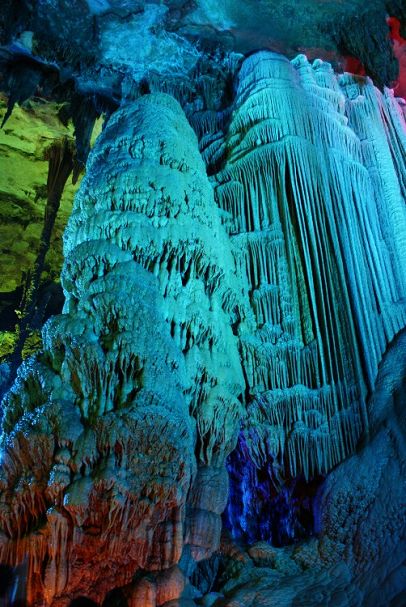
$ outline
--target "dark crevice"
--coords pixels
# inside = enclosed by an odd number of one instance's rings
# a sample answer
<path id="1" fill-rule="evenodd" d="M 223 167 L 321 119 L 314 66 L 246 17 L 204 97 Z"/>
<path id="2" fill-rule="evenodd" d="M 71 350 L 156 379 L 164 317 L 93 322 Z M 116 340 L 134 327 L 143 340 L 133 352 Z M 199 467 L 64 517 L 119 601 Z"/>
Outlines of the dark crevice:
<path id="1" fill-rule="evenodd" d="M 315 535 L 315 497 L 324 479 L 321 475 L 308 481 L 301 477 L 280 479 L 276 462 L 270 461 L 259 469 L 251 459 L 248 447 L 241 433 L 236 448 L 228 457 L 227 464 L 230 486 L 228 504 L 223 516 L 223 523 L 235 540 L 250 544 L 260 541 L 265 541 L 276 547 L 293 544 Z"/>

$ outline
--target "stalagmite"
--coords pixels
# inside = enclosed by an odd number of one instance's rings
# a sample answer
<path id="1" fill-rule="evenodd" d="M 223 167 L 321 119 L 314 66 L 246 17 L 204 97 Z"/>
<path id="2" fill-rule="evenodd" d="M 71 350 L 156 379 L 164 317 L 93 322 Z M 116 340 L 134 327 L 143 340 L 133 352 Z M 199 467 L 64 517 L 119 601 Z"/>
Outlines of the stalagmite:
<path id="1" fill-rule="evenodd" d="M 129 583 L 136 569 L 163 570 L 179 562 L 185 540 L 197 560 L 217 548 L 227 493 L 223 489 L 220 503 L 214 494 L 214 505 L 198 487 L 205 480 L 207 467 L 214 482 L 227 488 L 223 461 L 235 445 L 243 406 L 238 399 L 244 387 L 236 339 L 231 328 L 240 307 L 234 263 L 194 135 L 178 103 L 167 95 L 148 95 L 135 104 L 124 107 L 111 118 L 90 159 L 64 238 L 65 265 L 61 276 L 66 298 L 64 314 L 50 320 L 43 329 L 44 353 L 24 364 L 5 402 L 2 491 L 10 497 L 4 501 L 0 519 L 5 536 L 0 544 L 3 558 L 15 565 L 28 552 L 30 572 L 29 597 L 32 605 L 65 605 L 67 596 L 85 594 L 98 600 L 117 585 Z M 41 548 L 31 549 L 30 534 L 41 519 L 47 521 L 38 540 Z M 194 482 L 197 486 L 187 506 L 187 493 Z M 108 574 L 102 564 L 114 558 Z"/>

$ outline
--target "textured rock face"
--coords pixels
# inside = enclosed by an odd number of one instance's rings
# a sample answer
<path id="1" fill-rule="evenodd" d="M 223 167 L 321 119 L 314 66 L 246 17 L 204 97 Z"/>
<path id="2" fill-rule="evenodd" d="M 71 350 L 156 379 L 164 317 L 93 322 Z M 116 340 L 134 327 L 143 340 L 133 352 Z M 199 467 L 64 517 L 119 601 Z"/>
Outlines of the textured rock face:
<path id="1" fill-rule="evenodd" d="M 399 398 L 401 380 L 382 357 L 395 338 L 393 361 L 401 361 L 402 341 L 396 337 L 405 324 L 405 207 L 404 122 L 399 105 L 387 90 L 383 95 L 366 79 L 335 75 L 328 64 L 300 56 L 291 62 L 275 53 L 261 52 L 246 59 L 240 69 L 228 125 L 220 103 L 194 121 L 213 182 L 208 180 L 196 137 L 177 101 L 167 95 L 153 93 L 125 105 L 111 116 L 91 155 L 65 234 L 62 280 L 66 301 L 63 314 L 50 320 L 43 329 L 44 352 L 26 362 L 4 403 L 0 559 L 12 565 L 25 562 L 28 569 L 28 599 L 34 605 L 67 606 L 71 599 L 84 594 L 100 604 L 110 591 L 118 588 L 130 606 L 193 605 L 200 582 L 205 605 L 295 605 L 306 592 L 314 605 L 377 605 L 377 584 L 370 581 L 386 558 L 385 577 L 401 578 L 400 547 L 388 561 L 386 554 L 403 522 L 398 490 L 391 507 L 380 506 L 379 494 L 399 483 L 405 454 Z M 266 507 L 284 503 L 292 511 L 291 483 L 309 483 L 329 475 L 309 507 L 312 519 L 305 535 L 316 530 L 321 536 L 287 548 L 277 548 Z M 226 518 L 232 536 L 255 544 L 246 552 L 221 533 L 229 481 L 225 465 L 227 459 L 231 488 Z M 284 521 L 289 542 L 297 540 L 295 519 Z M 384 598 L 391 600 L 402 586 L 398 580 Z M 379 518 L 382 533 L 369 545 Z M 394 482 L 388 473 L 390 458 L 395 460 Z M 223 574 L 215 563 L 221 546 Z M 365 523 L 362 513 L 369 504 L 372 512 Z"/>
<path id="2" fill-rule="evenodd" d="M 73 141 L 73 129 L 71 125 L 66 127 L 59 120 L 60 105 L 32 99 L 25 107 L 16 107 L 4 128 L 0 130 L 0 160 L 1 242 L 0 273 L 2 277 L 1 294 L 10 293 L 22 285 L 24 275 L 31 269 L 39 244 L 45 206 L 48 165 L 46 154 L 54 141 L 68 138 Z M 49 280 L 59 280 L 62 263 L 62 235 L 72 209 L 73 198 L 80 184 L 81 177 L 74 185 L 69 180 L 64 190 L 51 249 L 47 261 L 47 269 L 43 277 Z M 0 113 L 3 117 L 7 105 L 5 97 L 0 95 Z M 92 134 L 92 144 L 101 130 L 100 120 Z"/>
<path id="3" fill-rule="evenodd" d="M 216 177 L 218 205 L 230 214 L 229 231 L 238 268 L 245 282 L 254 319 L 241 327 L 241 355 L 250 395 L 244 434 L 253 459 L 259 467 L 275 461 L 274 471 L 287 469 L 292 478 L 302 474 L 307 478 L 327 472 L 350 454 L 367 425 L 365 394 L 374 384 L 379 363 L 386 347 L 405 322 L 404 224 L 405 212 L 401 189 L 405 173 L 404 161 L 396 146 L 404 139 L 398 108 L 390 95 L 383 97 L 371 84 L 344 77 L 338 82 L 329 65 L 318 61 L 311 66 L 303 55 L 291 63 L 279 55 L 261 52 L 246 60 L 241 68 L 234 112 L 226 138 L 226 166 Z"/>
<path id="4" fill-rule="evenodd" d="M 84 594 L 101 601 L 108 590 L 129 583 L 136 569 L 165 570 L 180 560 L 184 538 L 196 559 L 202 558 L 218 547 L 221 525 L 220 516 L 227 500 L 227 483 L 220 469 L 235 443 L 241 409 L 237 397 L 244 387 L 236 342 L 230 326 L 238 305 L 232 286 L 232 258 L 194 136 L 177 102 L 168 96 L 149 96 L 115 114 L 101 138 L 92 156 L 65 235 L 65 263 L 62 280 L 66 295 L 65 314 L 50 321 L 44 329 L 45 352 L 21 368 L 18 380 L 5 401 L 2 528 L 9 539 L 2 542 L 2 559 L 16 563 L 28 553 L 30 585 L 27 592 L 33 604 L 65 604 L 69 597 Z M 186 496 L 198 466 L 196 490 L 191 491 L 185 526 Z M 40 535 L 31 532 L 40 523 Z"/>
<path id="5" fill-rule="evenodd" d="M 26 274 L 34 262 L 40 236 L 45 205 L 47 173 L 48 168 L 45 156 L 46 150 L 55 139 L 68 136 L 72 137 L 72 132 L 58 122 L 56 105 L 45 107 L 35 102 L 30 109 L 16 108 L 6 127 L 0 131 L 0 155 L 1 243 L 0 271 L 2 278 L 1 292 L 11 293 L 22 284 L 22 273 Z M 62 202 L 61 209 L 51 254 L 48 259 L 48 269 L 46 278 L 59 279 L 62 257 L 61 237 L 72 208 L 72 200 L 77 187 L 68 184 Z M 6 105 L 4 99 L 0 99 L 0 113 L 4 113 Z"/>
<path id="6" fill-rule="evenodd" d="M 402 379 L 405 375 L 404 335 L 395 339 L 386 355 L 388 345 L 405 324 L 404 233 L 404 160 L 405 130 L 400 107 L 388 91 L 382 96 L 369 82 L 345 76 L 337 80 L 327 65 L 317 61 L 311 67 L 303 56 L 290 63 L 279 56 L 264 53 L 248 58 L 241 70 L 235 110 L 225 142 L 228 149 L 225 169 L 216 176 L 218 204 L 232 215 L 229 233 L 248 276 L 248 291 L 257 327 L 245 338 L 242 326 L 241 353 L 252 399 L 248 404 L 244 431 L 237 452 L 229 462 L 231 493 L 227 512 L 228 526 L 238 538 L 278 541 L 265 505 L 279 506 L 274 496 L 292 489 L 282 480 L 301 473 L 312 478 L 340 462 L 353 449 L 361 433 L 368 445 L 329 474 L 313 504 L 314 525 L 320 539 L 287 549 L 275 549 L 261 543 L 241 556 L 230 554 L 227 569 L 230 580 L 220 588 L 226 597 L 221 605 L 301 605 L 304 595 L 310 605 L 389 605 L 404 593 L 404 485 L 401 480 L 405 459 Z M 301 520 L 294 514 L 295 498 L 291 495 L 290 510 L 283 512 L 278 524 L 297 542 Z M 286 362 L 286 350 L 303 352 L 312 343 L 317 351 L 311 365 Z M 279 372 L 271 372 L 275 364 L 281 365 Z M 366 407 L 367 390 L 373 394 Z"/>
<path id="7" fill-rule="evenodd" d="M 32 292 L 29 287 L 41 246 L 47 203 L 47 186 L 49 167 L 49 156 L 53 145 L 67 140 L 73 144 L 73 128 L 62 124 L 58 117 L 60 105 L 36 100 L 28 102 L 24 107 L 15 107 L 12 115 L 0 133 L 0 274 L 1 278 L 0 293 L 0 365 L 12 354 L 21 335 L 20 324 L 28 294 Z M 36 309 L 29 336 L 23 349 L 23 357 L 40 348 L 40 331 L 44 320 L 61 311 L 63 304 L 63 297 L 60 285 L 60 275 L 63 261 L 62 248 L 62 236 L 72 209 L 74 195 L 80 185 L 81 175 L 74 185 L 70 178 L 65 186 L 42 272 L 40 276 Z M 0 112 L 3 116 L 7 106 L 6 100 L 0 96 Z M 3 375 L 0 371 L 0 393 L 4 395 Z M 101 129 L 100 122 L 93 134 L 93 141 Z"/>
<path id="8" fill-rule="evenodd" d="M 294 0 L 224 0 L 218 3 L 211 0 L 167 0 L 158 4 L 155 0 L 77 0 L 68 4 L 63 0 L 36 0 L 22 5 L 14 0 L 4 0 L 4 8 L 0 17 L 0 44 L 7 44 L 15 38 L 34 48 L 38 55 L 70 64 L 73 71 L 77 70 L 77 61 L 82 60 L 84 71 L 88 65 L 100 65 L 109 80 L 114 70 L 136 74 L 142 76 L 154 71 L 165 77 L 176 72 L 186 73 L 199 55 L 195 43 L 201 48 L 218 48 L 247 53 L 263 47 L 271 48 L 292 57 L 301 49 L 306 48 L 312 56 L 322 56 L 339 64 L 347 54 L 355 55 L 379 84 L 388 84 L 397 77 L 397 67 L 388 35 L 387 14 L 397 17 L 405 27 L 405 11 L 401 0 L 371 0 L 367 5 L 361 0 L 326 1 L 302 0 L 300 8 Z M 89 71 L 85 76 L 93 78 Z"/>
<path id="9" fill-rule="evenodd" d="M 361 595 L 360 603 L 367 605 L 388 605 L 398 593 L 402 598 L 405 588 L 404 565 L 406 517 L 404 506 L 404 472 L 406 460 L 405 420 L 406 332 L 402 331 L 391 343 L 381 363 L 376 380 L 374 393 L 369 404 L 370 433 L 368 444 L 336 470 L 327 479 L 319 496 L 320 528 L 323 546 L 329 546 L 330 558 L 337 562 L 343 558 L 353 569 L 353 584 Z"/>
<path id="10" fill-rule="evenodd" d="M 282 548 L 276 548 L 265 542 L 254 543 L 247 551 L 238 550 L 230 541 L 224 541 L 222 547 L 225 563 L 220 585 L 222 607 L 266 605 L 289 607 L 300 605 L 343 607 L 386 607 L 390 605 L 403 605 L 405 588 L 404 563 L 406 518 L 404 508 L 404 470 L 406 461 L 404 413 L 405 409 L 404 386 L 406 374 L 406 334 L 403 330 L 392 342 L 379 367 L 374 395 L 369 404 L 370 422 L 369 442 L 329 474 L 318 495 L 315 508 L 317 537 Z"/>

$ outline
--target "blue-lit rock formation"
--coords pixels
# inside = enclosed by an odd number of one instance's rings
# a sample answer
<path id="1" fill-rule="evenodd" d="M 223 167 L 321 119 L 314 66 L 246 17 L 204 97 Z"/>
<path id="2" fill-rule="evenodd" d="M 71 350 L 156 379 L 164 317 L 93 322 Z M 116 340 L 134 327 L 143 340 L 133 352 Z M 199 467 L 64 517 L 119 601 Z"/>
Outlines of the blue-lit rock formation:
<path id="1" fill-rule="evenodd" d="M 193 132 L 176 100 L 164 95 L 148 96 L 114 114 L 91 157 L 65 236 L 65 262 L 62 278 L 66 296 L 65 313 L 50 320 L 43 330 L 45 352 L 21 367 L 18 379 L 5 400 L 3 447 L 3 495 L 13 492 L 1 510 L 1 526 L 9 540 L 4 544 L 3 559 L 17 561 L 28 552 L 30 575 L 29 597 L 34 604 L 64 604 L 68 597 L 83 593 L 97 599 L 111 589 L 130 582 L 135 570 L 167 570 L 179 561 L 184 543 L 197 561 L 219 547 L 222 513 L 227 501 L 227 479 L 223 462 L 234 446 L 243 409 L 237 398 L 244 388 L 236 338 L 230 329 L 238 306 L 229 240 L 223 230 Z M 34 539 L 29 535 L 40 523 L 45 532 Z M 44 565 L 37 570 L 38 553 Z"/>
<path id="2" fill-rule="evenodd" d="M 230 214 L 229 231 L 237 263 L 246 285 L 256 324 L 241 325 L 241 355 L 250 396 L 243 433 L 251 456 L 258 468 L 267 467 L 277 490 L 287 469 L 288 476 L 309 478 L 327 472 L 352 452 L 361 435 L 369 430 L 365 398 L 375 383 L 379 363 L 389 342 L 405 324 L 405 208 L 401 189 L 406 175 L 403 154 L 405 135 L 400 123 L 400 112 L 389 92 L 384 96 L 370 83 L 347 76 L 337 79 L 328 64 L 317 61 L 312 67 L 303 55 L 291 62 L 280 56 L 263 52 L 248 58 L 241 68 L 234 112 L 226 138 L 226 166 L 216 176 L 218 205 Z M 251 475 L 251 486 L 244 489 L 244 508 L 256 512 L 258 477 Z M 249 484 L 248 468 L 241 481 Z M 237 525 L 248 521 L 246 512 Z M 230 503 L 229 510 L 241 507 Z"/>
<path id="3" fill-rule="evenodd" d="M 241 354 L 250 395 L 242 435 L 237 449 L 229 461 L 231 487 L 226 519 L 233 536 L 249 542 L 267 540 L 276 545 L 300 541 L 306 524 L 321 536 L 316 555 L 332 575 L 327 585 L 330 598 L 324 596 L 321 579 L 310 581 L 303 575 L 291 597 L 285 587 L 286 606 L 309 585 L 321 591 L 312 604 L 387 605 L 404 585 L 401 561 L 405 551 L 402 470 L 405 464 L 404 420 L 393 421 L 392 391 L 400 404 L 405 367 L 405 341 L 394 341 L 392 378 L 386 361 L 386 378 L 378 381 L 378 367 L 390 342 L 405 325 L 405 129 L 399 107 L 388 90 L 383 96 L 371 83 L 345 75 L 338 80 L 327 63 L 315 62 L 312 67 L 302 55 L 291 63 L 268 52 L 250 57 L 242 67 L 233 118 L 225 140 L 228 149 L 226 167 L 215 177 L 220 183 L 216 191 L 220 206 L 232 214 L 229 231 L 238 264 L 248 278 L 248 290 L 257 328 L 242 331 Z M 368 447 L 329 475 L 316 499 L 310 482 L 301 500 L 300 488 L 307 479 L 323 475 L 349 455 L 359 440 L 376 433 L 370 421 L 378 407 L 389 432 L 381 431 Z M 258 579 L 236 594 L 243 605 L 259 604 Z M 344 560 L 350 569 L 335 586 L 334 579 L 339 560 Z M 353 575 L 356 581 L 342 599 L 340 593 Z M 271 579 L 264 586 L 271 592 Z M 390 504 L 382 496 L 390 494 Z"/>
<path id="4" fill-rule="evenodd" d="M 402 592 L 403 517 L 401 479 L 405 464 L 404 413 L 400 410 L 406 312 L 405 124 L 400 107 L 389 91 L 379 92 L 368 79 L 335 75 L 329 64 L 299 56 L 293 61 L 266 51 L 249 56 L 238 71 L 235 93 L 225 110 L 217 102 L 198 115 L 199 102 L 184 101 L 193 131 L 180 104 L 167 94 L 155 93 L 124 103 L 110 118 L 91 155 L 65 234 L 62 280 L 66 298 L 63 314 L 50 320 L 43 329 L 44 352 L 24 363 L 4 403 L 1 476 L 0 555 L 11 566 L 28 563 L 28 597 L 32 606 L 66 607 L 76 596 L 87 596 L 101 605 L 109 591 L 118 590 L 131 607 L 298 605 L 342 606 L 387 605 Z M 219 98 L 215 83 L 209 90 Z M 238 68 L 230 59 L 230 73 Z"/>

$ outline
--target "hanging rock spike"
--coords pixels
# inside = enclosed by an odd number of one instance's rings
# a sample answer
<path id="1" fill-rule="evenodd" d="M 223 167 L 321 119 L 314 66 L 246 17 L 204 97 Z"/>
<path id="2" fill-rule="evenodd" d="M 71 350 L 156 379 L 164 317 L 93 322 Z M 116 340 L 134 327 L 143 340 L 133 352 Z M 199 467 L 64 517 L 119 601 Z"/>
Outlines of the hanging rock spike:
<path id="1" fill-rule="evenodd" d="M 277 461 L 294 477 L 302 473 L 307 478 L 328 471 L 352 452 L 361 434 L 367 430 L 365 399 L 373 384 L 385 347 L 406 322 L 404 260 L 404 204 L 398 184 L 404 183 L 402 155 L 395 153 L 405 140 L 398 108 L 390 94 L 382 95 L 369 80 L 344 76 L 338 79 L 328 64 L 317 59 L 312 66 L 303 54 L 291 62 L 278 54 L 262 51 L 246 59 L 241 67 L 233 113 L 226 137 L 226 163 L 215 179 L 218 205 L 231 216 L 228 225 L 238 269 L 256 319 L 256 329 L 240 326 L 241 354 L 251 400 L 248 406 L 244 432 L 253 458 L 259 467 L 268 459 Z"/>

